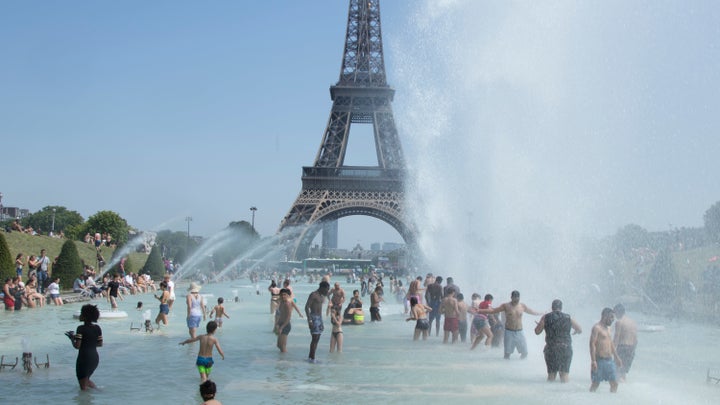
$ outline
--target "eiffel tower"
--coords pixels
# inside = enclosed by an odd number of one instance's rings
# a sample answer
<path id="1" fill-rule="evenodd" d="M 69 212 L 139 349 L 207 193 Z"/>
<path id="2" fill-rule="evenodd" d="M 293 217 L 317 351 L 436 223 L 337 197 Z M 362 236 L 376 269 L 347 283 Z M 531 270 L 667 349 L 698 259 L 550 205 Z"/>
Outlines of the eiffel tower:
<path id="1" fill-rule="evenodd" d="M 391 107 L 395 91 L 387 85 L 382 44 L 379 0 L 350 0 L 343 58 L 339 81 L 329 89 L 333 103 L 326 129 L 313 166 L 303 167 L 301 192 L 282 221 L 279 230 L 286 245 L 288 258 L 298 260 L 308 256 L 310 245 L 319 231 L 323 230 L 323 244 L 337 235 L 337 220 L 343 217 L 357 215 L 374 217 L 391 225 L 403 238 L 407 245 L 415 245 L 415 229 L 406 216 L 405 188 L 406 167 Z M 377 158 L 377 166 L 344 166 L 351 124 L 372 124 Z"/>

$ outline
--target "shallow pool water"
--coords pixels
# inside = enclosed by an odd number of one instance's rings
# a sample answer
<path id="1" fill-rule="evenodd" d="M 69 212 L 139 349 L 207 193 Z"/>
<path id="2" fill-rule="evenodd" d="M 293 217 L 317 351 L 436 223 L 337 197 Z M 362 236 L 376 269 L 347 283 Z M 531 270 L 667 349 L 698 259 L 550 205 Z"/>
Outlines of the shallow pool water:
<path id="1" fill-rule="evenodd" d="M 585 333 L 573 337 L 574 355 L 569 384 L 547 383 L 542 351 L 545 337 L 533 335 L 534 317 L 525 316 L 525 330 L 531 355 L 522 362 L 515 353 L 511 360 L 503 360 L 501 349 L 469 351 L 469 344 L 442 345 L 441 338 L 433 336 L 427 341 L 412 342 L 414 323 L 405 321 L 401 305 L 391 302 L 383 305 L 381 323 L 344 327 L 344 353 L 329 353 L 329 320 L 318 349 L 319 364 L 307 363 L 310 337 L 306 322 L 294 315 L 287 354 L 282 354 L 276 349 L 269 306 L 269 296 L 262 283 L 256 295 L 256 287 L 243 280 L 229 283 L 206 285 L 201 291 L 212 306 L 218 297 L 224 297 L 230 318 L 217 335 L 226 354 L 224 362 L 217 354 L 211 377 L 218 385 L 218 398 L 226 404 L 256 404 L 377 403 L 412 404 L 479 401 L 483 403 L 556 404 L 560 403 L 715 404 L 720 396 L 720 386 L 706 383 L 707 369 L 720 369 L 720 350 L 714 346 L 720 339 L 720 330 L 715 326 L 643 318 L 640 314 L 628 313 L 637 320 L 664 324 L 665 331 L 641 334 L 636 358 L 627 383 L 621 384 L 617 394 L 611 395 L 605 382 L 596 393 L 590 393 L 588 341 L 590 328 L 598 320 L 601 308 L 578 311 L 566 308 L 582 325 Z M 0 313 L 0 354 L 10 358 L 21 357 L 23 336 L 40 362 L 49 354 L 50 369 L 35 369 L 31 376 L 17 369 L 0 371 L 2 397 L 34 404 L 120 404 L 135 403 L 194 404 L 202 402 L 198 393 L 199 376 L 194 365 L 197 354 L 197 344 L 178 346 L 188 335 L 185 320 L 184 294 L 178 292 L 178 300 L 170 315 L 170 325 L 150 334 L 131 330 L 129 325 L 142 323 L 142 313 L 134 308 L 140 299 L 156 315 L 158 302 L 148 294 L 128 297 L 120 303 L 120 309 L 128 312 L 129 318 L 101 320 L 105 345 L 99 349 L 100 365 L 92 378 L 101 388 L 87 392 L 79 392 L 74 369 L 76 353 L 63 333 L 79 324 L 72 316 L 82 304 Z M 300 308 L 316 285 L 300 282 L 294 286 Z M 110 308 L 106 301 L 96 300 L 100 308 Z M 342 284 L 348 293 L 357 286 Z"/>

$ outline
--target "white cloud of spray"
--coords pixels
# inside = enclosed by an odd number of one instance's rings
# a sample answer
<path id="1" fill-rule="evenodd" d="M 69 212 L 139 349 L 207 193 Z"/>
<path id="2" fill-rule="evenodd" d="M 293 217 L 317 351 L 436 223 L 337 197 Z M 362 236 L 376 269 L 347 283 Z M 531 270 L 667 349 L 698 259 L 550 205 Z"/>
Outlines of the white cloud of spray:
<path id="1" fill-rule="evenodd" d="M 409 15 L 406 30 L 385 44 L 396 66 L 392 79 L 399 93 L 394 106 L 413 178 L 409 193 L 410 208 L 422 230 L 421 246 L 432 263 L 434 273 L 452 277 L 479 292 L 492 292 L 504 300 L 511 289 L 537 290 L 539 286 L 550 289 L 542 294 L 561 294 L 572 286 L 578 293 L 605 275 L 586 275 L 576 245 L 583 235 L 607 235 L 626 223 L 642 222 L 654 213 L 659 190 L 646 184 L 648 177 L 673 176 L 673 168 L 665 165 L 684 118 L 668 121 L 668 113 L 684 114 L 656 84 L 673 77 L 673 69 L 656 67 L 670 57 L 662 51 L 672 33 L 657 29 L 668 19 L 677 18 L 676 10 L 647 14 L 642 4 L 617 3 L 613 8 L 591 3 L 557 2 L 520 2 L 434 1 L 426 1 Z M 704 105 L 708 116 L 719 108 L 716 101 Z M 704 80 L 717 83 L 718 74 L 707 71 Z M 690 54 L 697 59 L 702 51 Z"/>

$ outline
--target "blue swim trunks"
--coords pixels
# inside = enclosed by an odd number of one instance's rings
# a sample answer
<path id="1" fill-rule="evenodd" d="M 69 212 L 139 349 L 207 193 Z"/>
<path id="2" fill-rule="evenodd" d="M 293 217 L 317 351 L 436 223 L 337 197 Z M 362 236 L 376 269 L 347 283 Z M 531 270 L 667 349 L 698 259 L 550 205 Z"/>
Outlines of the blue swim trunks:
<path id="1" fill-rule="evenodd" d="M 320 334 L 324 331 L 323 319 L 322 321 L 322 315 L 312 314 L 310 318 L 312 322 L 312 326 L 310 327 L 311 335 Z"/>
<path id="2" fill-rule="evenodd" d="M 200 373 L 203 374 L 209 375 L 212 367 L 214 363 L 212 357 L 204 357 L 198 356 L 196 361 L 196 365 Z"/>
<path id="3" fill-rule="evenodd" d="M 169 305 L 167 304 L 160 304 L 160 310 L 159 308 L 160 313 L 165 314 L 165 315 L 169 314 Z"/>
<path id="4" fill-rule="evenodd" d="M 592 382 L 612 381 L 616 381 L 616 367 L 615 363 L 612 358 L 596 358 L 597 365 L 597 369 L 591 373 Z"/>

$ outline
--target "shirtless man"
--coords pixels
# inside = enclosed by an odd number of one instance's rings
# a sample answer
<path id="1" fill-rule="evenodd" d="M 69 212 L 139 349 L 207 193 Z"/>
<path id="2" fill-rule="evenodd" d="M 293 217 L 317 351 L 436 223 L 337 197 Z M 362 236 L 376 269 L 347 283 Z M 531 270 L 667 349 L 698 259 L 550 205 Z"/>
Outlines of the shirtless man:
<path id="1" fill-rule="evenodd" d="M 286 353 L 287 338 L 291 330 L 291 322 L 290 324 L 294 304 L 290 298 L 290 292 L 288 289 L 282 288 L 279 293 L 280 297 L 274 332 L 277 336 L 277 346 L 281 353 Z"/>
<path id="2" fill-rule="evenodd" d="M 616 375 L 616 363 L 622 368 L 622 362 L 616 352 L 610 333 L 610 327 L 614 320 L 614 314 L 612 309 L 608 308 L 603 308 L 600 321 L 593 326 L 591 334 L 589 346 L 591 359 L 591 373 L 592 383 L 590 387 L 590 392 L 595 392 L 601 381 L 609 380 L 610 386 L 610 391 L 614 393 L 617 392 L 618 385 Z"/>
<path id="3" fill-rule="evenodd" d="M 452 333 L 452 343 L 454 343 L 458 340 L 459 332 L 459 321 L 460 311 L 457 300 L 455 297 L 455 291 L 451 289 L 447 291 L 447 295 L 443 300 L 440 307 L 440 312 L 445 316 L 444 327 L 444 336 L 443 343 L 447 343 L 450 333 Z"/>
<path id="4" fill-rule="evenodd" d="M 459 334 L 461 342 L 465 343 L 467 338 L 468 322 L 467 323 L 468 313 L 468 307 L 464 300 L 464 295 L 461 293 L 457 295 L 458 306 L 459 312 Z"/>
<path id="5" fill-rule="evenodd" d="M 330 315 L 332 310 L 334 309 L 341 313 L 342 311 L 342 307 L 345 301 L 345 291 L 340 287 L 340 283 L 336 282 L 333 289 L 329 293 L 330 300 L 329 304 L 327 308 L 326 314 Z"/>
<path id="6" fill-rule="evenodd" d="M 522 329 L 523 325 L 522 320 L 523 313 L 539 316 L 543 314 L 533 310 L 520 302 L 520 293 L 515 289 L 511 294 L 511 301 L 502 304 L 496 308 L 492 309 L 478 309 L 477 312 L 487 314 L 494 314 L 504 312 L 506 321 L 505 325 L 504 342 L 504 358 L 508 360 L 516 348 L 521 355 L 521 359 L 525 359 L 528 354 L 526 341 Z"/>
<path id="7" fill-rule="evenodd" d="M 619 378 L 621 382 L 625 381 L 626 376 L 630 369 L 634 358 L 637 341 L 637 325 L 635 321 L 625 315 L 625 307 L 621 304 L 617 304 L 614 308 L 615 315 L 617 316 L 617 321 L 615 322 L 613 342 L 617 353 L 622 362 L 622 366 L 618 370 L 619 374 Z"/>
<path id="8" fill-rule="evenodd" d="M 371 295 L 371 304 L 370 308 L 371 318 L 371 322 L 381 321 L 382 319 L 380 313 L 380 302 L 383 302 L 384 300 L 382 296 L 382 286 L 377 285 L 374 291 Z"/>
<path id="9" fill-rule="evenodd" d="M 311 340 L 309 355 L 309 362 L 316 363 L 315 354 L 321 335 L 324 329 L 322 314 L 322 309 L 325 297 L 329 294 L 330 286 L 327 281 L 321 281 L 318 289 L 310 294 L 305 306 L 305 310 L 312 339 Z"/>

